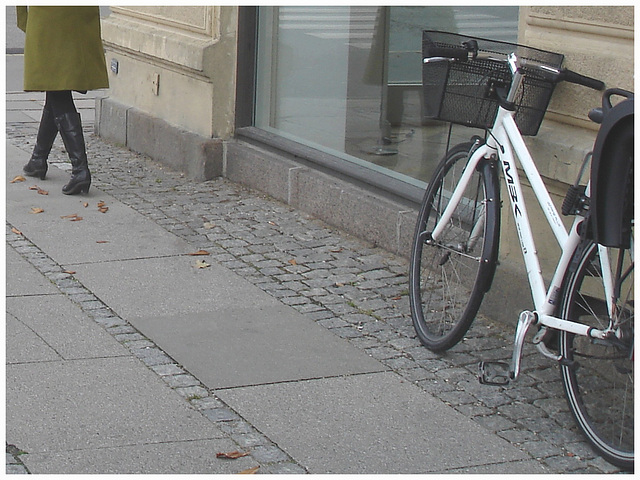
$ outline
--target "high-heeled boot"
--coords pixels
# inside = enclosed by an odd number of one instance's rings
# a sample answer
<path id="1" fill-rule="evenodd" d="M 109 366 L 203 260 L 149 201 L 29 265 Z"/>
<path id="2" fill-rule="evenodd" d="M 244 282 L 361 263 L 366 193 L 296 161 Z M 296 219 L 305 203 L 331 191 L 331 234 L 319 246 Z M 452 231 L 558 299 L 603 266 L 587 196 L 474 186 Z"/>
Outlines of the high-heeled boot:
<path id="1" fill-rule="evenodd" d="M 70 112 L 55 118 L 56 125 L 61 135 L 64 145 L 72 164 L 72 173 L 70 181 L 62 187 L 62 192 L 68 195 L 72 195 L 83 192 L 88 192 L 91 182 L 91 175 L 88 166 L 85 143 L 81 123 L 80 115 L 75 112 Z"/>
<path id="2" fill-rule="evenodd" d="M 41 181 L 45 179 L 48 168 L 47 160 L 56 136 L 58 132 L 56 125 L 54 121 L 53 113 L 50 107 L 45 106 L 41 119 L 36 139 L 36 143 L 31 157 L 29 161 L 23 168 L 23 172 L 28 176 L 40 177 Z"/>

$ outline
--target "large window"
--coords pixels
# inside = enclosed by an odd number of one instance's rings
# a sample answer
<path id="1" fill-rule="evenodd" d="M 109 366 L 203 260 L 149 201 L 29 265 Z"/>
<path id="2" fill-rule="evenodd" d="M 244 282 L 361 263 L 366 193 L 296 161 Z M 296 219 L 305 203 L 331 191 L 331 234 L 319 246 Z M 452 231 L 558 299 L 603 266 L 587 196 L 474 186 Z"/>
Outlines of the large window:
<path id="1" fill-rule="evenodd" d="M 258 14 L 257 78 L 255 106 L 255 123 L 257 127 L 339 157 L 348 162 L 376 170 L 418 186 L 428 179 L 435 164 L 444 152 L 450 134 L 448 125 L 424 118 L 422 109 L 423 95 L 421 80 L 421 47 L 422 29 L 442 30 L 513 42 L 517 40 L 518 8 L 501 6 L 491 7 L 319 7 L 286 6 L 282 7 L 259 7 Z"/>

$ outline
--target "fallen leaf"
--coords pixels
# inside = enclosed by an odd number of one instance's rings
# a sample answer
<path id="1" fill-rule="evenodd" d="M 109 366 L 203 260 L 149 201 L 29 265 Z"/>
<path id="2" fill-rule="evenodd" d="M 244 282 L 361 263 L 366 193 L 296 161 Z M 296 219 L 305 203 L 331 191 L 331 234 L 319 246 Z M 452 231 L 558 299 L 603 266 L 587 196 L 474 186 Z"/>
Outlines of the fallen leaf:
<path id="1" fill-rule="evenodd" d="M 76 271 L 64 270 L 63 273 L 68 274 L 72 274 L 70 275 L 76 274 Z"/>
<path id="2" fill-rule="evenodd" d="M 48 195 L 49 193 L 49 192 L 44 190 L 38 186 L 36 185 L 34 185 L 28 188 L 31 190 L 37 191 L 38 194 L 44 195 Z"/>
<path id="3" fill-rule="evenodd" d="M 77 213 L 73 213 L 70 215 L 64 215 L 59 218 L 68 218 L 70 222 L 79 222 L 83 218 L 79 216 L 78 215 Z"/>
<path id="4" fill-rule="evenodd" d="M 205 222 L 203 225 L 204 228 L 207 229 L 213 229 L 215 226 L 215 224 L 209 222 Z"/>
<path id="5" fill-rule="evenodd" d="M 98 240 L 100 241 L 96 241 L 96 243 L 101 244 L 109 243 L 108 241 L 102 240 Z"/>
<path id="6" fill-rule="evenodd" d="M 245 452 L 241 452 L 237 450 L 230 452 L 221 452 L 216 454 L 216 457 L 219 458 L 235 459 L 243 457 L 249 455 L 249 453 Z"/>
<path id="7" fill-rule="evenodd" d="M 23 233 L 14 227 L 13 226 L 11 230 L 14 234 L 21 235 L 23 235 L 21 234 Z"/>
<path id="8" fill-rule="evenodd" d="M 297 266 L 297 261 L 294 259 L 292 259 L 288 261 L 288 263 L 295 266 L 296 264 Z"/>
<path id="9" fill-rule="evenodd" d="M 26 180 L 26 178 L 21 175 L 17 175 L 13 180 L 12 179 L 10 183 L 14 183 L 27 181 Z"/>
<path id="10" fill-rule="evenodd" d="M 90 205 L 89 204 L 88 202 L 84 202 L 83 205 L 84 208 L 86 208 Z"/>
<path id="11" fill-rule="evenodd" d="M 68 219 L 71 221 L 80 221 L 84 219 L 81 217 L 76 213 L 77 214 L 75 214 L 68 215 L 64 216 L 59 217 L 63 219 Z"/>
<path id="12" fill-rule="evenodd" d="M 200 260 L 196 262 L 196 267 L 202 269 L 202 268 L 206 268 L 210 266 L 211 265 L 202 260 Z"/>
<path id="13" fill-rule="evenodd" d="M 36 207 L 32 207 L 30 213 L 36 214 L 43 213 L 44 211 L 44 209 Z"/>
<path id="14" fill-rule="evenodd" d="M 106 213 L 109 209 L 109 207 L 103 206 L 105 207 L 100 207 L 99 210 L 101 213 Z"/>
<path id="15" fill-rule="evenodd" d="M 335 253 L 339 253 L 343 251 L 343 248 L 334 248 L 336 249 L 331 249 L 330 252 Z"/>
<path id="16" fill-rule="evenodd" d="M 106 203 L 103 201 L 101 201 L 97 204 L 98 208 L 100 208 L 106 206 Z"/>
<path id="17" fill-rule="evenodd" d="M 201 249 L 196 252 L 192 253 L 190 253 L 187 255 L 194 256 L 201 256 L 210 255 L 210 253 L 208 251 L 204 250 Z"/>
<path id="18" fill-rule="evenodd" d="M 242 472 L 238 472 L 238 474 L 255 474 L 260 467 L 258 466 L 241 471 Z"/>

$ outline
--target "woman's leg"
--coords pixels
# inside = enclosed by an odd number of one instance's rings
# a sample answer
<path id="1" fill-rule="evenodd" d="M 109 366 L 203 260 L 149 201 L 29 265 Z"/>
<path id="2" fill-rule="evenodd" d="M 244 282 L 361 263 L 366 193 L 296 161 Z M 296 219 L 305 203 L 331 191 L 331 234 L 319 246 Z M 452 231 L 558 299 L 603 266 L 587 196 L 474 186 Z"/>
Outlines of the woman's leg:
<path id="1" fill-rule="evenodd" d="M 51 105 L 53 113 L 55 125 L 60 133 L 72 165 L 72 175 L 69 183 L 64 186 L 62 190 L 64 194 L 70 195 L 88 191 L 91 183 L 91 177 L 88 166 L 85 143 L 82 128 L 80 116 L 75 107 L 72 96 L 71 91 L 63 91 L 59 92 L 47 92 L 47 103 Z"/>
<path id="2" fill-rule="evenodd" d="M 31 157 L 29 161 L 23 168 L 25 175 L 29 176 L 40 177 L 41 181 L 45 179 L 48 168 L 47 160 L 58 131 L 54 121 L 54 116 L 50 106 L 45 103 L 36 139 L 36 143 Z"/>

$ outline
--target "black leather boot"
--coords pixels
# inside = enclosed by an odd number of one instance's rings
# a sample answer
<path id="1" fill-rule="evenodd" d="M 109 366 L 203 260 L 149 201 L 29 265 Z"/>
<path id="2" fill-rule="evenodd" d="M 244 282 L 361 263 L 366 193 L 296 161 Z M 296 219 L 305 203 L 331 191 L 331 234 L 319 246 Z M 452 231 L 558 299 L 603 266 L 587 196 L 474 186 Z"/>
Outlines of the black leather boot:
<path id="1" fill-rule="evenodd" d="M 72 165 L 72 175 L 70 181 L 62 188 L 62 192 L 68 195 L 72 195 L 83 192 L 88 192 L 91 182 L 91 176 L 89 171 L 84 138 L 81 123 L 80 115 L 75 112 L 67 113 L 55 118 L 55 122 L 64 144 Z"/>
<path id="2" fill-rule="evenodd" d="M 42 180 L 45 179 L 48 168 L 47 160 L 58 131 L 54 119 L 52 111 L 50 107 L 45 106 L 40 122 L 35 146 L 30 160 L 23 168 L 24 175 L 38 177 Z"/>

